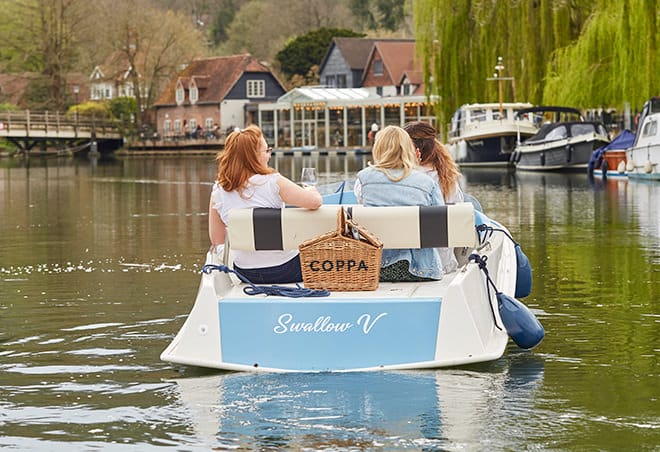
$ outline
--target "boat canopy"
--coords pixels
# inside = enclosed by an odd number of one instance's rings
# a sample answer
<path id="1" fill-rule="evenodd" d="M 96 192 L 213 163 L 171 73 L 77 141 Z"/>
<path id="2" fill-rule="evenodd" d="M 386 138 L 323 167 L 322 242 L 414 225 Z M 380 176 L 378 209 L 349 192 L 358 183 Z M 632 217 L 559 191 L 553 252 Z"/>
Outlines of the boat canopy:
<path id="1" fill-rule="evenodd" d="M 595 163 L 602 158 L 606 151 L 611 150 L 625 150 L 632 146 L 635 140 L 635 135 L 629 130 L 625 129 L 613 140 L 609 143 L 597 149 L 593 152 L 589 163 L 590 165 Z"/>
<path id="2" fill-rule="evenodd" d="M 558 122 L 567 117 L 574 116 L 578 117 L 581 121 L 584 120 L 581 112 L 577 109 L 571 107 L 553 106 L 534 106 L 536 107 L 524 108 L 516 111 L 516 117 L 522 118 L 526 115 L 537 117 L 544 117 L 550 114 L 552 116 L 548 119 L 553 122 Z"/>
<path id="3" fill-rule="evenodd" d="M 582 135 L 592 133 L 608 135 L 604 128 L 600 123 L 590 122 L 560 122 L 558 123 L 553 123 L 545 124 L 540 128 L 538 133 L 525 141 L 525 144 L 529 144 L 554 141 Z"/>

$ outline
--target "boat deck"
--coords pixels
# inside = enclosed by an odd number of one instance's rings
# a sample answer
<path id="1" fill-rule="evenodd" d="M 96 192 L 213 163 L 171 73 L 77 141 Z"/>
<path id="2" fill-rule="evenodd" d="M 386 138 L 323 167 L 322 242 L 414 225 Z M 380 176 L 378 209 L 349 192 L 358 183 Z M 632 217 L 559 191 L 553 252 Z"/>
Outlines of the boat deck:
<path id="1" fill-rule="evenodd" d="M 409 299 L 416 298 L 420 299 L 441 298 L 447 288 L 461 271 L 461 267 L 456 271 L 443 275 L 442 279 L 438 281 L 410 282 L 381 282 L 377 290 L 371 291 L 332 291 L 328 297 L 309 297 L 293 298 L 272 296 L 268 296 L 268 300 L 275 300 L 282 297 L 288 301 L 297 300 L 317 300 L 366 299 Z M 249 299 L 265 298 L 265 296 L 258 295 L 254 296 L 248 295 L 243 292 L 243 288 L 247 286 L 246 284 L 232 285 L 230 290 L 220 296 L 225 299 Z M 295 288 L 296 284 L 281 284 L 281 286 Z"/>

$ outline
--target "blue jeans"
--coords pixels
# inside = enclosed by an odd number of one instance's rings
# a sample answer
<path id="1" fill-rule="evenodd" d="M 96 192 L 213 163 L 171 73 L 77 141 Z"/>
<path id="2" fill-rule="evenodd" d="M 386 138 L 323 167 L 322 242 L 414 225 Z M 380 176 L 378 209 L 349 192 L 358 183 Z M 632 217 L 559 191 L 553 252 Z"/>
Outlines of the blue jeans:
<path id="1" fill-rule="evenodd" d="M 242 275 L 251 282 L 255 284 L 293 283 L 302 281 L 302 274 L 299 254 L 289 261 L 280 265 L 271 267 L 244 269 L 234 265 L 234 270 Z"/>

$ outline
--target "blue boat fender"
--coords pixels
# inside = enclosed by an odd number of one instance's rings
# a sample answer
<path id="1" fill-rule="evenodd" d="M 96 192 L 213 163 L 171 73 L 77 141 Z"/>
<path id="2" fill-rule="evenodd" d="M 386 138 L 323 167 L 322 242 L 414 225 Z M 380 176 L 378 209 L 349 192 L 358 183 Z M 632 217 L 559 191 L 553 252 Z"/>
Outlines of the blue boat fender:
<path id="1" fill-rule="evenodd" d="M 520 347 L 524 349 L 531 349 L 538 345 L 543 339 L 545 334 L 543 326 L 533 313 L 520 301 L 506 294 L 499 292 L 497 295 L 499 313 L 508 335 Z"/>
<path id="2" fill-rule="evenodd" d="M 519 244 L 514 242 L 515 246 L 517 265 L 515 296 L 516 297 L 524 298 L 530 294 L 532 289 L 532 269 L 528 258 Z"/>

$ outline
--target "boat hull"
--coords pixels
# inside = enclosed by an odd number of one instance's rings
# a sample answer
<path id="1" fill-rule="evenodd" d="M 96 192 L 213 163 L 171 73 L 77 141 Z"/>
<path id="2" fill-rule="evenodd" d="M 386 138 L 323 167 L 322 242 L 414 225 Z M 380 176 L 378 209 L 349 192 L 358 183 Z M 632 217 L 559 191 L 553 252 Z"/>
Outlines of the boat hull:
<path id="1" fill-rule="evenodd" d="M 478 264 L 470 261 L 457 271 L 444 276 L 442 281 L 382 283 L 376 291 L 348 292 L 332 292 L 329 297 L 288 298 L 277 296 L 248 296 L 243 291 L 244 285 L 222 272 L 203 273 L 195 304 L 177 335 L 161 355 L 161 359 L 172 363 L 234 371 L 267 372 L 339 372 L 435 368 L 496 360 L 503 355 L 509 338 L 498 311 L 496 295 Z M 487 257 L 488 273 L 499 291 L 514 294 L 516 282 L 516 258 L 513 243 L 502 233 L 494 233 L 483 248 L 483 255 Z M 221 258 L 209 252 L 206 264 L 218 264 Z"/>
<path id="2" fill-rule="evenodd" d="M 625 168 L 626 162 L 626 154 L 625 150 L 613 150 L 609 151 L 606 151 L 603 156 L 603 163 L 599 166 L 595 168 L 593 172 L 594 176 L 601 177 L 604 175 L 606 177 L 627 177 Z M 605 172 L 602 171 L 605 167 Z"/>
<path id="3" fill-rule="evenodd" d="M 517 141 L 517 135 L 514 133 L 507 135 L 502 135 L 486 137 L 477 137 L 470 139 L 461 140 L 449 145 L 450 151 L 459 165 L 467 167 L 508 167 L 513 165 L 510 163 L 511 153 L 515 148 Z"/>
<path id="4" fill-rule="evenodd" d="M 525 143 L 517 148 L 512 158 L 515 164 L 517 170 L 530 171 L 557 171 L 586 170 L 593 151 L 608 142 L 606 139 L 593 136 L 587 138 L 566 140 L 561 140 L 557 142 L 543 143 L 525 146 Z"/>
<path id="5" fill-rule="evenodd" d="M 627 174 L 629 178 L 648 180 L 660 180 L 660 142 L 643 146 L 634 147 L 626 151 L 627 163 Z"/>

